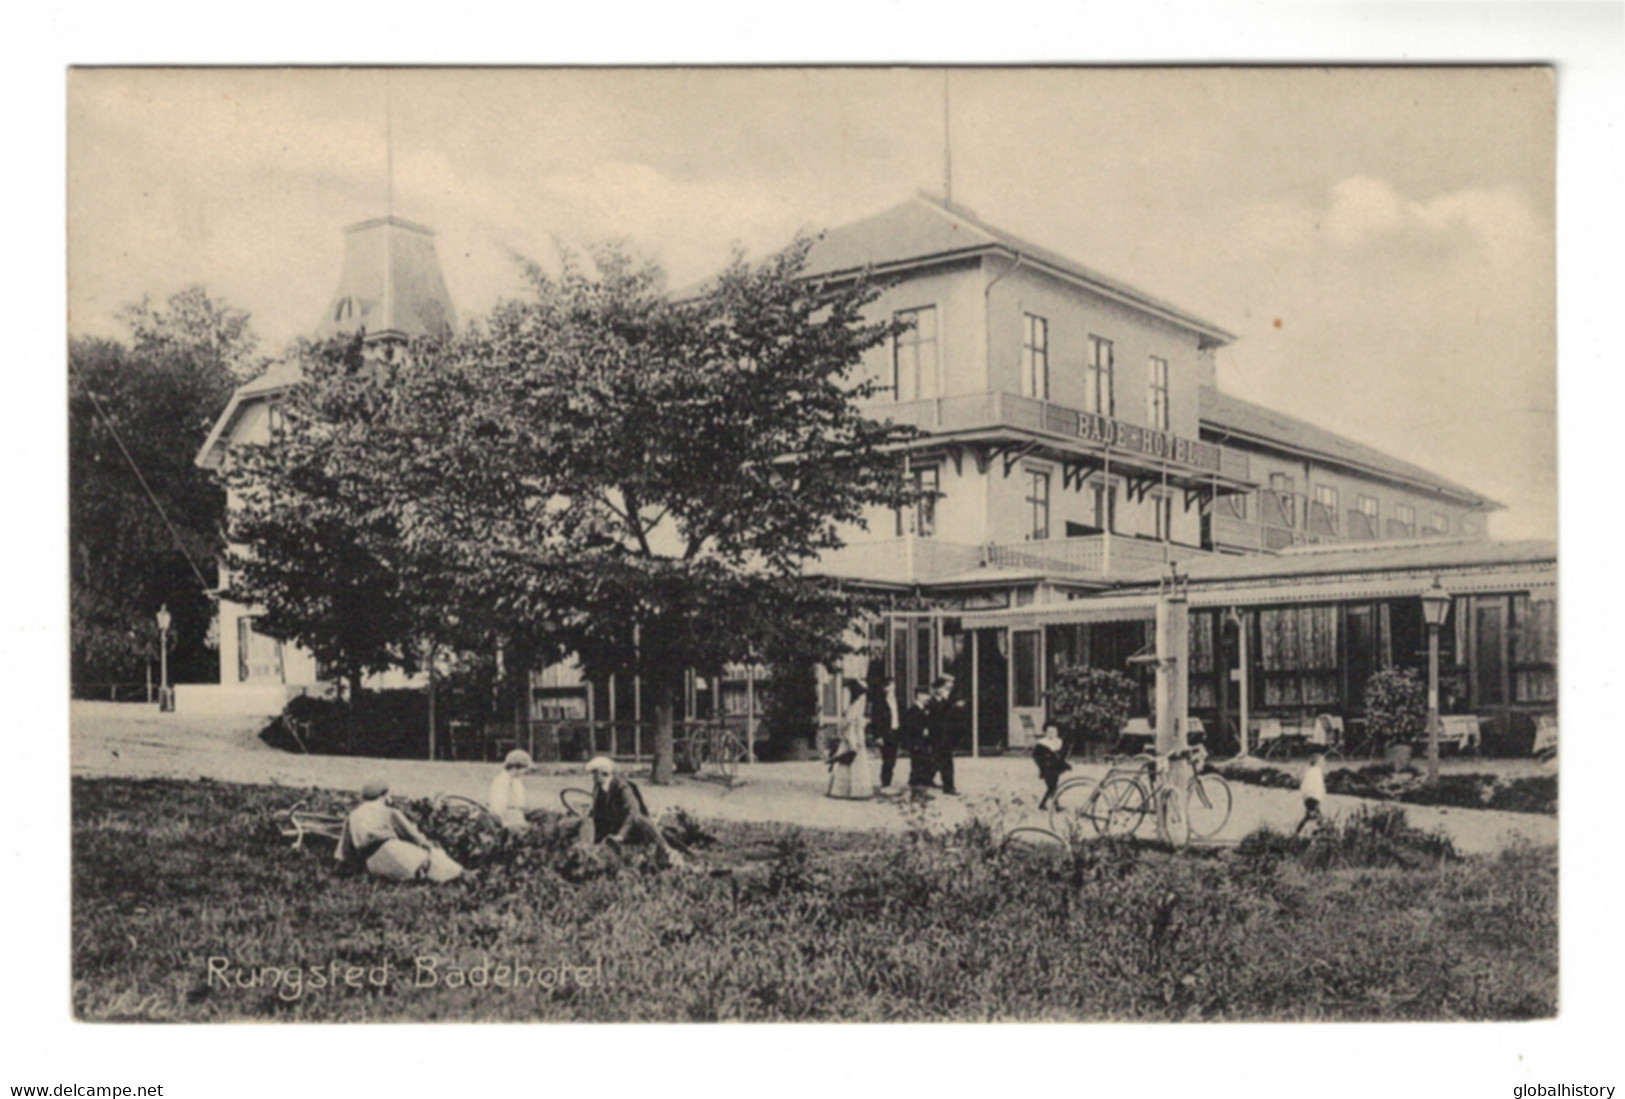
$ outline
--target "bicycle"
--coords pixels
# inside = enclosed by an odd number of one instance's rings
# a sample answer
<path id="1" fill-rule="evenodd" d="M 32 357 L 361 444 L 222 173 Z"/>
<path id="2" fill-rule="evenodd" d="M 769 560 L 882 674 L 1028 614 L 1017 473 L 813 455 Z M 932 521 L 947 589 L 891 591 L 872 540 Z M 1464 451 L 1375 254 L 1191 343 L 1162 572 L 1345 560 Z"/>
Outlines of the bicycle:
<path id="1" fill-rule="evenodd" d="M 748 758 L 748 751 L 742 739 L 730 729 L 721 725 L 701 725 L 689 729 L 676 746 L 678 769 L 706 778 L 708 770 L 731 786 L 736 784 L 740 762 Z"/>
<path id="2" fill-rule="evenodd" d="M 1155 816 L 1159 836 L 1173 846 L 1182 846 L 1193 837 L 1205 841 L 1216 835 L 1228 821 L 1233 807 L 1233 794 L 1227 781 L 1219 774 L 1202 772 L 1207 752 L 1198 745 L 1164 757 L 1148 753 L 1129 761 L 1117 760 L 1099 784 L 1088 778 L 1077 778 L 1061 785 L 1051 802 L 1050 830 L 1059 834 L 1064 831 L 1067 817 L 1087 819 L 1098 835 L 1136 835 L 1147 816 Z M 1192 772 L 1181 790 L 1169 785 L 1168 776 L 1175 761 L 1188 761 Z"/>

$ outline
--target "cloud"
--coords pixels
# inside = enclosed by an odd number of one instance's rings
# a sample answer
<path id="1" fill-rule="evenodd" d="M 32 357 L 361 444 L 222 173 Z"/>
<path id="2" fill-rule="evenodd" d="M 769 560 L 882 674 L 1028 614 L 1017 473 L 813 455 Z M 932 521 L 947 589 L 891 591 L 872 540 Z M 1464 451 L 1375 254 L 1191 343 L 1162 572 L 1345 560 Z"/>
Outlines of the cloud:
<path id="1" fill-rule="evenodd" d="M 1515 262 L 1538 236 L 1534 216 L 1521 195 L 1512 188 L 1468 188 L 1441 195 L 1424 202 L 1402 196 L 1388 181 L 1363 177 L 1347 178 L 1334 186 L 1323 218 L 1328 239 L 1341 249 L 1356 250 L 1379 244 L 1392 244 L 1396 238 L 1426 249 L 1465 247 L 1500 265 Z"/>

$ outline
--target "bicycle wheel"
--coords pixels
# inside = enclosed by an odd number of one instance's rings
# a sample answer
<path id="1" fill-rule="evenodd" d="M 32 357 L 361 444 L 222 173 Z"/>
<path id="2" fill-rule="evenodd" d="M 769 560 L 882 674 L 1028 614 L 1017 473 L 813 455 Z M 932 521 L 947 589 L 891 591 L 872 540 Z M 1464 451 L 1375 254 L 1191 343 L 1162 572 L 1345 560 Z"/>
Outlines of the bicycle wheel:
<path id="1" fill-rule="evenodd" d="M 1093 779 L 1079 776 L 1061 783 L 1049 803 L 1049 831 L 1059 834 L 1067 834 L 1088 816 L 1090 796 L 1096 784 Z"/>
<path id="2" fill-rule="evenodd" d="M 1147 812 L 1147 794 L 1143 785 L 1135 778 L 1123 775 L 1108 778 L 1097 787 L 1087 803 L 1086 814 L 1099 835 L 1132 835 L 1138 830 Z"/>
<path id="3" fill-rule="evenodd" d="M 1024 826 L 1012 830 L 1005 838 L 1001 846 L 1005 849 L 1015 846 L 1030 849 L 1064 849 L 1068 846 L 1066 840 L 1060 835 L 1048 829 L 1035 826 Z"/>
<path id="4" fill-rule="evenodd" d="M 593 795 L 590 791 L 578 788 L 566 788 L 560 792 L 560 800 L 567 815 L 574 817 L 585 817 L 590 813 L 593 802 Z"/>
<path id="5" fill-rule="evenodd" d="M 719 737 L 715 745 L 715 755 L 711 761 L 723 778 L 731 785 L 736 781 L 740 762 L 746 753 L 742 742 L 730 733 Z"/>
<path id="6" fill-rule="evenodd" d="M 1186 792 L 1164 787 L 1156 793 L 1157 830 L 1160 838 L 1171 846 L 1177 848 L 1187 844 L 1191 836 L 1190 819 L 1188 811 Z"/>
<path id="7" fill-rule="evenodd" d="M 1231 813 L 1233 800 L 1231 788 L 1226 780 L 1220 775 L 1210 773 L 1194 775 L 1188 783 L 1187 811 L 1191 833 L 1194 838 L 1205 840 L 1213 837 L 1225 826 Z"/>
<path id="8" fill-rule="evenodd" d="M 481 818 L 500 819 L 483 804 L 473 799 L 458 795 L 440 794 L 433 799 L 432 806 L 438 810 L 443 809 L 463 815 Z"/>

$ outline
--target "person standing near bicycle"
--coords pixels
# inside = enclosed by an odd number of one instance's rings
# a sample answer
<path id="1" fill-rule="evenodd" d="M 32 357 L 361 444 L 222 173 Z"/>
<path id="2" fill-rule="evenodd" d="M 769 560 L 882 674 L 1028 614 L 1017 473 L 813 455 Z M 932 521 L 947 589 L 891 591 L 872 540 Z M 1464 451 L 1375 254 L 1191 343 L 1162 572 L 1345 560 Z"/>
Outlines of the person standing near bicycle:
<path id="1" fill-rule="evenodd" d="M 1300 792 L 1304 799 L 1305 811 L 1294 832 L 1295 837 L 1312 821 L 1318 826 L 1324 821 L 1319 807 L 1326 796 L 1325 780 L 1323 771 L 1324 753 L 1316 752 L 1310 757 L 1308 766 L 1300 784 Z"/>

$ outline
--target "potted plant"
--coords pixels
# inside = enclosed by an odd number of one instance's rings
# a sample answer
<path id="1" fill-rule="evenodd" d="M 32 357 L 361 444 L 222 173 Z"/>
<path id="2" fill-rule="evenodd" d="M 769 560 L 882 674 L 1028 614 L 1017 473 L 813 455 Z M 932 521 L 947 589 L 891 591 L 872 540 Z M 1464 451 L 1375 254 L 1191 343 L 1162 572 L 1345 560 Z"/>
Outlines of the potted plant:
<path id="1" fill-rule="evenodd" d="M 1137 684 L 1129 677 L 1120 671 L 1075 664 L 1061 670 L 1055 675 L 1051 689 L 1047 693 L 1049 718 L 1060 726 L 1070 745 L 1085 745 L 1090 755 L 1097 756 L 1109 750 L 1117 741 L 1131 713 Z"/>
<path id="2" fill-rule="evenodd" d="M 1387 759 L 1397 768 L 1409 766 L 1412 743 L 1426 730 L 1426 690 L 1417 671 L 1389 666 L 1374 674 L 1368 681 L 1365 693 L 1365 705 L 1368 733 L 1376 745 L 1385 749 Z"/>

